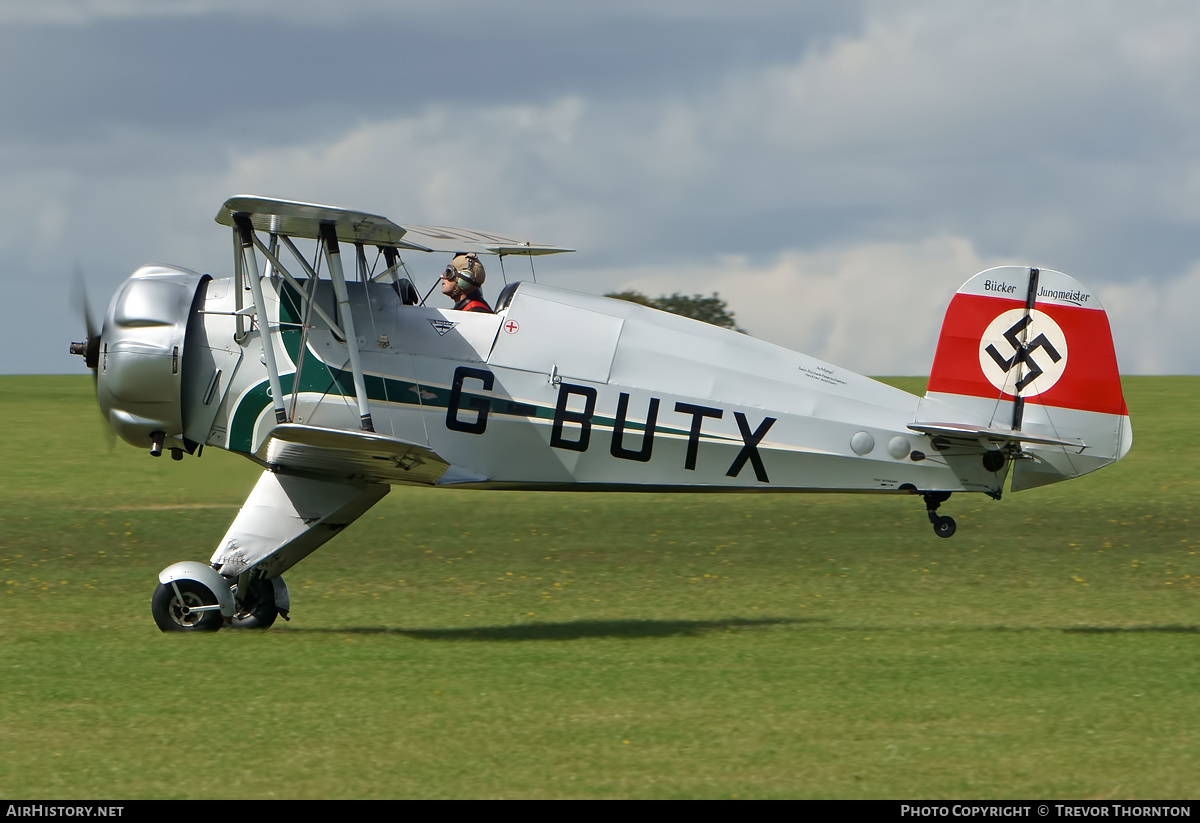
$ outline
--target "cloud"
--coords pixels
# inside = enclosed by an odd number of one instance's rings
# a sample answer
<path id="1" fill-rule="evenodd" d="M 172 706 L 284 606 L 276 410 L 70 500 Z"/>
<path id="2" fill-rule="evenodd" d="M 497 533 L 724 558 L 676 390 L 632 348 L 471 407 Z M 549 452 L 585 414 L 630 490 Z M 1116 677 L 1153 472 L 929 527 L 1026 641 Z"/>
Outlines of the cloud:
<path id="1" fill-rule="evenodd" d="M 1085 15 L 1070 6 L 1029 2 L 865 2 L 806 12 L 783 2 L 661 4 L 648 13 L 626 4 L 503 15 L 478 0 L 398 12 L 394 4 L 238 3 L 214 0 L 162 4 L 129 0 L 59 3 L 0 4 L 7 71 L 39 59 L 45 69 L 24 84 L 0 82 L 0 102 L 11 115 L 1 127 L 0 247 L 11 304 L 47 298 L 44 284 L 80 258 L 102 294 L 139 263 L 161 260 L 219 272 L 228 268 L 229 237 L 211 219 L 226 196 L 246 192 L 338 204 L 406 221 L 463 225 L 576 247 L 580 253 L 538 265 L 549 282 L 599 292 L 630 285 L 658 293 L 720 291 L 749 331 L 854 369 L 911 372 L 927 366 L 944 302 L 962 280 L 985 266 L 1011 261 L 1063 270 L 1120 300 L 1118 346 L 1125 368 L 1179 371 L 1198 368 L 1181 337 L 1189 327 L 1177 305 L 1194 296 L 1196 223 L 1200 220 L 1200 155 L 1194 150 L 1200 86 L 1200 8 L 1176 3 L 1093 3 Z M 781 325 L 757 295 L 778 290 L 805 297 L 796 321 Z M 2 333 L 9 339 L 35 334 L 26 318 L 14 317 Z M 336 25 L 320 15 L 373 20 L 370 28 Z M 457 12 L 484 26 L 445 25 Z M 354 60 L 316 61 L 312 54 L 354 55 Z"/>
<path id="2" fill-rule="evenodd" d="M 1098 293 L 1109 315 L 1117 350 L 1119 366 L 1124 373 L 1141 374 L 1200 374 L 1200 349 L 1196 347 L 1195 316 L 1200 303 L 1200 263 L 1196 263 L 1181 276 L 1165 280 L 1142 278 L 1130 283 L 1108 285 Z"/>
<path id="3" fill-rule="evenodd" d="M 464 22 L 490 15 L 528 29 L 547 19 L 571 18 L 591 22 L 600 19 L 667 21 L 713 20 L 732 25 L 749 20 L 776 20 L 782 17 L 815 23 L 852 17 L 858 13 L 860 2 L 844 0 L 828 8 L 798 9 L 789 0 L 743 0 L 734 7 L 723 0 L 661 0 L 649 5 L 637 0 L 614 0 L 601 4 L 581 4 L 568 8 L 541 0 L 507 0 L 501 8 L 492 0 L 440 0 L 436 3 L 398 4 L 389 0 L 342 0 L 334 5 L 322 0 L 163 0 L 40 0 L 36 4 L 17 0 L 0 0 L 0 21 L 66 25 L 82 25 L 100 20 L 227 15 L 289 19 L 360 27 L 384 19 L 417 20 L 432 18 L 454 18 L 462 29 Z"/>
<path id="4" fill-rule="evenodd" d="M 653 296 L 678 290 L 686 294 L 719 293 L 734 313 L 740 326 L 755 336 L 853 370 L 874 375 L 916 375 L 928 373 L 945 309 L 957 288 L 978 271 L 1000 263 L 983 261 L 964 238 L 942 236 L 909 243 L 884 243 L 811 251 L 787 250 L 757 265 L 741 256 L 714 260 L 709 264 L 638 272 L 620 283 L 616 290 L 630 288 Z"/>

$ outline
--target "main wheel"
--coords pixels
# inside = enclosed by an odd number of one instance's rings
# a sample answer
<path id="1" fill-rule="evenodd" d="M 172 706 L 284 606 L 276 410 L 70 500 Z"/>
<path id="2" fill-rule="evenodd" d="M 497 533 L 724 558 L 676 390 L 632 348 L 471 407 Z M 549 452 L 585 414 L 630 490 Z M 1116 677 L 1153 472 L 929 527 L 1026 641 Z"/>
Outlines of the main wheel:
<path id="1" fill-rule="evenodd" d="M 956 523 L 952 517 L 946 516 L 938 516 L 933 525 L 934 532 L 937 536 L 943 538 L 949 538 L 956 532 Z"/>
<path id="2" fill-rule="evenodd" d="M 270 580 L 259 578 L 253 582 L 245 600 L 238 596 L 237 601 L 238 609 L 232 620 L 232 627 L 251 629 L 266 629 L 273 625 L 279 614 L 275 601 L 273 584 Z"/>
<path id="3" fill-rule="evenodd" d="M 222 624 L 222 616 L 218 608 L 197 610 L 202 607 L 218 606 L 217 596 L 207 587 L 196 580 L 180 579 L 167 584 L 160 584 L 155 591 L 152 601 L 152 616 L 162 632 L 179 631 L 218 631 Z"/>

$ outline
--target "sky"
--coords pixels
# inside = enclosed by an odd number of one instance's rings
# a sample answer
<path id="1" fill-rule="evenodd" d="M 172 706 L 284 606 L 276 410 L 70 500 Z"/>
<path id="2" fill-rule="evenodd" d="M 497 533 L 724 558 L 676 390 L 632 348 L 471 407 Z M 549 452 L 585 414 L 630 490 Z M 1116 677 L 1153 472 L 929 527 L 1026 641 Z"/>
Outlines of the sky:
<path id="1" fill-rule="evenodd" d="M 85 325 L 70 296 L 75 271 L 82 275 L 94 315 L 140 264 L 169 263 L 226 277 L 232 270 L 230 233 L 212 220 L 227 197 L 245 193 L 335 205 L 384 215 L 398 223 L 464 226 L 578 249 L 536 262 L 539 283 L 591 293 L 720 294 L 749 334 L 870 375 L 927 375 L 945 307 L 956 289 L 978 271 L 997 265 L 1031 265 L 1067 272 L 1099 295 L 1110 315 L 1121 370 L 1128 374 L 1200 374 L 1193 316 L 1200 307 L 1200 3 L 994 0 L 679 0 L 386 2 L 382 0 L 0 0 L 0 374 L 84 373 L 83 361 L 67 353 Z M 406 260 L 423 294 L 447 260 L 419 254 Z M 492 267 L 487 297 L 500 289 Z"/>

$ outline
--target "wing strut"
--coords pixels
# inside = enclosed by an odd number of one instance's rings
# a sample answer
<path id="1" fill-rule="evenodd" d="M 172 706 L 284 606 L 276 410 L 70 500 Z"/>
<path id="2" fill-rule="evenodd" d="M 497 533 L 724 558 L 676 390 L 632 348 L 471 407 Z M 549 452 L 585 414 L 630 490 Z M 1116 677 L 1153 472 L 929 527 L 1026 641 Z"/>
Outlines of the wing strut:
<path id="1" fill-rule="evenodd" d="M 331 331 L 341 340 L 346 339 L 345 335 L 336 322 L 313 300 L 309 298 L 303 286 L 286 269 L 276 255 L 259 240 L 257 236 L 253 236 L 255 247 L 264 254 L 274 267 L 275 271 L 279 273 L 296 291 L 302 303 L 312 308 L 328 325 Z M 318 277 L 291 241 L 286 235 L 272 235 L 282 241 L 289 249 L 305 270 L 308 276 L 315 281 Z"/>
<path id="2" fill-rule="evenodd" d="M 257 260 L 254 249 L 254 231 L 248 215 L 239 213 L 232 215 L 240 237 L 240 251 L 235 260 L 238 276 L 245 278 L 251 288 L 271 393 L 277 423 L 283 423 L 287 421 L 283 395 L 268 319 Z"/>
<path id="3" fill-rule="evenodd" d="M 320 224 L 320 235 L 325 247 L 325 253 L 339 311 L 339 315 L 345 324 L 346 340 L 362 431 L 374 432 L 373 424 L 369 406 L 352 313 L 349 304 L 348 293 L 343 271 L 335 223 L 326 221 Z"/>

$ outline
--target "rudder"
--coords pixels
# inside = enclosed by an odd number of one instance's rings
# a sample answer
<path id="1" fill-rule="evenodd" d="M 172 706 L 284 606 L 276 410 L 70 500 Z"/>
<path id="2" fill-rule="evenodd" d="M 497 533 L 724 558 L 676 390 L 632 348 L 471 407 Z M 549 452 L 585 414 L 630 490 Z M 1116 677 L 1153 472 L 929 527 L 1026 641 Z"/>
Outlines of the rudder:
<path id="1" fill-rule="evenodd" d="M 1121 459 L 1131 446 L 1132 435 L 1107 316 L 1097 297 L 1076 280 L 1058 271 L 1000 266 L 977 274 L 959 289 L 946 312 L 925 396 L 920 405 L 914 427 L 924 430 L 975 429 L 990 432 L 989 442 L 1004 442 L 1006 451 L 1013 459 L 1012 489 L 1019 490 L 1075 477 Z"/>

